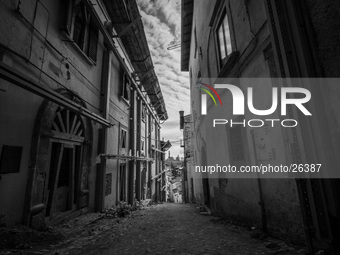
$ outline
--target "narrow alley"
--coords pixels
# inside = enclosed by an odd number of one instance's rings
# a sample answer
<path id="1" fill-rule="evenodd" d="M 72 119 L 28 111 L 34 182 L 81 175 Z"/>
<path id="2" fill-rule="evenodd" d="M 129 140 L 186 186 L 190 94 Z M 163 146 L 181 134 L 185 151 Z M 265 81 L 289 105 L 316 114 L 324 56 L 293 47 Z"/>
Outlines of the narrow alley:
<path id="1" fill-rule="evenodd" d="M 340 0 L 46 0 L 0 0 L 0 255 L 175 254 L 263 254 L 340 255 Z"/>
<path id="2" fill-rule="evenodd" d="M 191 204 L 166 203 L 162 204 L 144 207 L 123 218 L 115 218 L 105 217 L 105 214 L 85 214 L 53 228 L 52 232 L 57 237 L 59 232 L 63 235 L 58 242 L 51 244 L 43 241 L 35 246 L 33 245 L 27 249 L 6 249 L 1 254 L 63 254 L 76 255 L 85 254 L 135 254 L 304 254 L 305 250 L 289 247 L 281 241 L 266 237 L 254 227 L 241 226 L 201 212 L 199 206 Z"/>

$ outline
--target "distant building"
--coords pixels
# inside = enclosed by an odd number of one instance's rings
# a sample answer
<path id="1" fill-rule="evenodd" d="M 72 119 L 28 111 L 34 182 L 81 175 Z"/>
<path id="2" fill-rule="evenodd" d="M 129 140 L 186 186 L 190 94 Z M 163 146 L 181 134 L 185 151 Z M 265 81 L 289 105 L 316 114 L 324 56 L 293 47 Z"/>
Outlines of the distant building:
<path id="1" fill-rule="evenodd" d="M 67 217 L 90 211 L 98 211 L 115 205 L 122 201 L 132 204 L 137 200 L 147 199 L 161 200 L 161 186 L 152 178 L 163 171 L 164 151 L 161 146 L 160 124 L 168 118 L 161 90 L 155 73 L 136 1 L 80 0 L 48 1 L 4 1 L 0 9 L 0 155 L 0 222 L 10 225 L 23 223 L 32 227 L 39 227 L 57 222 Z"/>
<path id="2" fill-rule="evenodd" d="M 193 157 L 192 151 L 193 152 L 192 142 L 193 132 L 192 119 L 190 113 L 189 115 L 183 116 L 183 141 L 184 141 L 182 146 L 184 151 L 183 165 L 184 165 L 182 172 L 183 180 L 183 193 L 182 197 L 183 201 L 187 203 L 191 203 L 195 202 L 195 198 L 193 192 L 193 179 L 192 172 L 194 171 L 193 160 L 192 161 Z"/>
<path id="3" fill-rule="evenodd" d="M 207 77 L 209 84 L 213 84 L 216 78 L 225 79 L 235 77 L 239 78 L 290 77 L 340 77 L 340 71 L 340 19 L 339 5 L 332 1 L 315 0 L 297 1 L 258 0 L 242 1 L 222 0 L 204 1 L 182 0 L 182 21 L 181 70 L 189 72 L 191 93 L 192 142 L 190 154 L 193 166 L 215 165 L 218 159 L 221 164 L 227 165 L 258 164 L 256 162 L 276 164 L 280 162 L 285 164 L 296 163 L 318 162 L 329 168 L 338 169 L 340 165 L 339 156 L 340 133 L 339 100 L 335 98 L 339 93 L 339 87 L 325 88 L 310 87 L 312 95 L 322 95 L 322 99 L 309 102 L 309 107 L 315 110 L 312 118 L 302 118 L 297 129 L 272 128 L 270 132 L 265 132 L 264 128 L 236 128 L 224 127 L 213 129 L 208 117 L 221 112 L 222 107 L 214 107 L 212 100 L 208 104 L 209 116 L 201 116 L 201 92 L 197 87 L 197 82 Z M 249 179 L 211 178 L 203 173 L 200 178 L 192 178 L 188 175 L 188 188 L 192 182 L 192 196 L 198 203 L 203 203 L 212 209 L 213 213 L 261 227 L 274 235 L 287 237 L 294 242 L 306 242 L 310 251 L 332 242 L 334 248 L 339 250 L 340 226 L 339 179 Z M 272 141 L 265 144 L 275 154 L 257 154 L 253 146 L 260 134 Z M 228 101 L 227 93 L 220 93 L 223 102 Z M 224 112 L 227 119 L 233 118 L 230 113 Z M 296 117 L 296 112 L 288 115 Z M 259 108 L 266 102 L 260 102 Z"/>

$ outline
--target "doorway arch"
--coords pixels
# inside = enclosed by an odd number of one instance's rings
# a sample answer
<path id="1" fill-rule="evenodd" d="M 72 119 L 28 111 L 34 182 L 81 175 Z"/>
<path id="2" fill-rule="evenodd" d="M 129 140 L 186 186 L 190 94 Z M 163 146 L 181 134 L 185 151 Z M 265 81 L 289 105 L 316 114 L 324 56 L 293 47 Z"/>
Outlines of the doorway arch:
<path id="1" fill-rule="evenodd" d="M 24 215 L 24 223 L 35 228 L 39 228 L 59 221 L 84 208 L 87 208 L 89 204 L 89 185 L 88 178 L 91 168 L 92 142 L 92 126 L 91 121 L 71 111 L 52 102 L 45 100 L 42 104 L 36 117 L 32 140 L 29 168 L 29 176 L 27 184 Z M 81 98 L 70 91 L 62 89 L 58 91 L 60 94 L 86 108 L 85 104 Z"/>

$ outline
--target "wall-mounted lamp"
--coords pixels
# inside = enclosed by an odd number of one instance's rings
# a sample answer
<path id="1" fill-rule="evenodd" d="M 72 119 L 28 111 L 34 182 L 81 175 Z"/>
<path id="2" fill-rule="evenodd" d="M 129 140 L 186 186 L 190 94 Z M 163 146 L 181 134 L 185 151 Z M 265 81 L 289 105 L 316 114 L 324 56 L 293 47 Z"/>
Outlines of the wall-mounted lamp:
<path id="1" fill-rule="evenodd" d="M 183 130 L 184 126 L 184 111 L 179 111 L 180 117 L 180 130 Z"/>
<path id="2" fill-rule="evenodd" d="M 193 123 L 195 122 L 191 122 L 185 121 L 184 116 L 184 111 L 179 111 L 180 117 L 180 130 L 183 130 L 184 128 L 184 124 L 189 123 Z"/>

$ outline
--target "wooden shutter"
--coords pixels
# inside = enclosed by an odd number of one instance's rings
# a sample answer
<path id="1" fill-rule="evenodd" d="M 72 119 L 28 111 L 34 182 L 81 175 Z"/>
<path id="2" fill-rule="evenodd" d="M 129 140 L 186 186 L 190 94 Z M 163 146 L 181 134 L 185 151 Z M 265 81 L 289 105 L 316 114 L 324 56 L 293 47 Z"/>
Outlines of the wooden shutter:
<path id="1" fill-rule="evenodd" d="M 127 78 L 125 73 L 122 69 L 120 72 L 121 77 L 122 77 L 121 79 L 122 83 L 120 87 L 120 93 L 121 97 L 125 98 L 125 92 L 126 80 Z"/>
<path id="2" fill-rule="evenodd" d="M 97 58 L 97 53 L 98 35 L 98 30 L 95 25 L 91 18 L 90 22 L 89 31 L 89 39 L 88 56 L 89 58 L 96 62 Z"/>
<path id="3" fill-rule="evenodd" d="M 62 1 L 61 2 L 61 9 L 62 13 L 61 17 L 64 17 L 62 18 L 61 29 L 63 30 L 70 36 L 71 36 L 72 26 L 72 22 L 74 7 L 74 0 L 64 0 Z"/>

